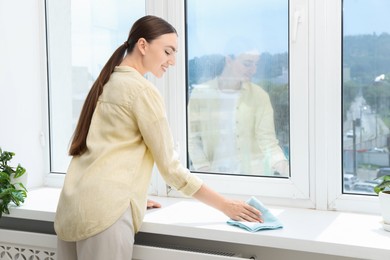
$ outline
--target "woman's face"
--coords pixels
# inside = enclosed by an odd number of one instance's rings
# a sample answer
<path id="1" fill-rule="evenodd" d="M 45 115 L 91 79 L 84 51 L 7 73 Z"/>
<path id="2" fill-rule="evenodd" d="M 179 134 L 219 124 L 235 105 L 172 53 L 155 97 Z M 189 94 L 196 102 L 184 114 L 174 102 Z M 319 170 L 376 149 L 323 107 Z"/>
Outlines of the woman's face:
<path id="1" fill-rule="evenodd" d="M 159 78 L 165 73 L 169 66 L 173 66 L 176 62 L 177 42 L 177 35 L 174 33 L 170 33 L 168 34 L 164 34 L 150 42 L 146 43 L 145 53 L 143 62 L 145 68 L 155 76 Z"/>
<path id="2" fill-rule="evenodd" d="M 231 62 L 232 68 L 232 73 L 236 78 L 241 80 L 244 81 L 250 81 L 252 77 L 256 72 L 257 68 L 257 63 L 259 59 L 259 55 L 249 54 L 244 53 L 238 56 Z"/>

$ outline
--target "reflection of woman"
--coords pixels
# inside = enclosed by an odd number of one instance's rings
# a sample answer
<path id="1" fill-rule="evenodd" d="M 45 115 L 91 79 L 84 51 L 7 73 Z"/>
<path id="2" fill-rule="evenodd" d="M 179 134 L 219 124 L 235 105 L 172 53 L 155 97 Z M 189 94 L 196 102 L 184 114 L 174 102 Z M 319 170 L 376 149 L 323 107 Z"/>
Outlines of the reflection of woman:
<path id="1" fill-rule="evenodd" d="M 208 188 L 200 180 L 181 165 L 173 149 L 173 142 L 161 97 L 156 89 L 143 75 L 150 72 L 157 77 L 162 77 L 168 67 L 175 64 L 175 53 L 177 49 L 177 32 L 169 23 L 155 16 L 146 16 L 135 22 L 126 41 L 116 50 L 103 69 L 90 91 L 84 104 L 69 152 L 73 157 L 68 170 L 58 205 L 55 221 L 55 228 L 58 238 L 57 259 L 95 259 L 131 259 L 134 240 L 134 233 L 138 232 L 147 206 L 147 192 L 153 165 L 155 161 L 160 172 L 168 183 L 185 194 L 196 198 L 220 210 L 234 220 L 261 221 L 259 211 L 243 202 L 227 199 Z"/>
<path id="2" fill-rule="evenodd" d="M 249 82 L 256 71 L 256 66 L 259 56 L 256 51 L 247 51 L 235 57 L 230 55 L 226 56 L 226 64 L 220 76 L 210 81 L 195 86 L 192 91 L 189 103 L 189 153 L 192 165 L 195 170 L 245 174 L 254 175 L 269 175 L 275 172 L 285 176 L 289 176 L 288 163 L 275 135 L 273 109 L 268 95 L 261 87 Z"/>

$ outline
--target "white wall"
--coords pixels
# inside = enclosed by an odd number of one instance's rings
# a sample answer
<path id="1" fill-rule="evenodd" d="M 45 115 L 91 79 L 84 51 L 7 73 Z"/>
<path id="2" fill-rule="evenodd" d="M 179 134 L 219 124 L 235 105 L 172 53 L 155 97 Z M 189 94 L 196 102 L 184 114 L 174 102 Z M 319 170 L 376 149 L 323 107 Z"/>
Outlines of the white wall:
<path id="1" fill-rule="evenodd" d="M 41 141 L 41 134 L 46 131 L 46 109 L 44 105 L 46 103 L 45 52 L 44 24 L 43 17 L 44 12 L 42 0 L 0 0 L 0 109 L 0 146 L 3 150 L 12 151 L 16 153 L 11 165 L 19 163 L 28 170 L 28 187 L 34 187 L 42 185 L 43 181 L 42 177 L 44 172 L 48 172 L 45 161 L 46 153 Z"/>

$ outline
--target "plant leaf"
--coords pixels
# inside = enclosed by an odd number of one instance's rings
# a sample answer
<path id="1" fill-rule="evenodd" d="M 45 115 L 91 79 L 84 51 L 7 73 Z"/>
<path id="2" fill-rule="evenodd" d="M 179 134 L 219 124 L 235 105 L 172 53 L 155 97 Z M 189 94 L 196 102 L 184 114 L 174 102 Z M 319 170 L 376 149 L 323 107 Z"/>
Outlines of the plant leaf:
<path id="1" fill-rule="evenodd" d="M 385 175 L 378 178 L 377 179 L 382 181 L 379 184 L 374 187 L 374 192 L 378 194 L 388 188 L 390 189 L 390 175 Z"/>
<path id="2" fill-rule="evenodd" d="M 27 195 L 27 190 L 25 186 L 21 183 L 14 182 L 14 180 L 26 173 L 26 169 L 19 164 L 18 164 L 16 168 L 10 166 L 8 163 L 13 157 L 16 153 L 4 151 L 0 148 L 0 219 L 4 213 L 9 215 L 9 204 L 12 202 L 17 206 L 24 202 Z"/>
<path id="3" fill-rule="evenodd" d="M 10 177 L 7 173 L 2 171 L 1 173 L 0 171 L 0 183 L 5 183 L 3 184 L 8 183 L 10 182 Z"/>
<path id="4" fill-rule="evenodd" d="M 22 184 L 24 183 L 17 183 L 23 190 L 27 192 L 27 191 L 26 187 Z"/>
<path id="5" fill-rule="evenodd" d="M 25 191 L 21 191 L 19 190 L 17 191 L 12 191 L 11 196 L 11 200 L 18 206 L 22 203 L 20 202 L 24 202 L 24 200 L 26 196 L 26 195 Z"/>
<path id="6" fill-rule="evenodd" d="M 16 169 L 14 174 L 14 178 L 18 178 L 23 175 L 26 171 L 25 167 L 24 169 L 19 163 Z"/>
<path id="7" fill-rule="evenodd" d="M 3 201 L 3 203 L 6 202 L 7 198 L 6 196 L 8 195 L 8 197 L 11 193 L 13 189 L 12 188 L 8 188 L 1 191 L 3 192 L 0 192 L 0 199 L 4 200 Z"/>

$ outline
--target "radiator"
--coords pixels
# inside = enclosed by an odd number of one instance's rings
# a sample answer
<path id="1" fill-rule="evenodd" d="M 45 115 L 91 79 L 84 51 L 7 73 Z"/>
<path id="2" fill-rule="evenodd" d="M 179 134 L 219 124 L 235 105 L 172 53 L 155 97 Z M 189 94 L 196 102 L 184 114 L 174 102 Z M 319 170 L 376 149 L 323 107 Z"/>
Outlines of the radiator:
<path id="1" fill-rule="evenodd" d="M 253 256 L 245 258 L 238 254 L 230 252 L 217 251 L 211 250 L 205 250 L 179 246 L 171 245 L 145 245 L 135 244 L 133 251 L 133 260 L 242 260 L 246 259 L 259 260 L 256 256 Z"/>

